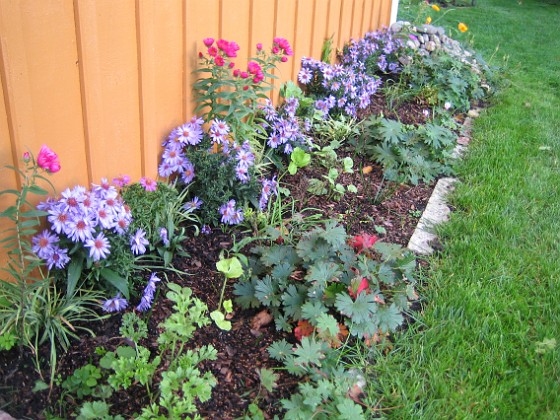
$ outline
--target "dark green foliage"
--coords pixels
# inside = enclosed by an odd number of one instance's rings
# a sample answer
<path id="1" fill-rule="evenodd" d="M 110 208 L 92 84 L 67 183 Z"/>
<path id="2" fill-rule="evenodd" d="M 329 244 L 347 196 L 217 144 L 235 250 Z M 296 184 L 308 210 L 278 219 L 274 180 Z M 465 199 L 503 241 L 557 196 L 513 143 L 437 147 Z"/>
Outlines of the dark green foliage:
<path id="1" fill-rule="evenodd" d="M 335 337 L 344 324 L 352 334 L 360 337 L 373 336 L 380 328 L 383 332 L 394 331 L 403 319 L 401 313 L 407 309 L 408 293 L 414 269 L 415 258 L 398 246 L 376 243 L 373 249 L 357 254 L 348 244 L 345 229 L 334 221 L 327 221 L 323 226 L 319 226 L 287 243 L 254 247 L 248 259 L 248 275 L 235 285 L 234 292 L 237 296 L 237 303 L 246 308 L 264 306 L 274 315 L 277 329 L 291 331 L 295 322 L 307 321 L 324 337 Z M 365 278 L 368 286 L 356 296 L 351 291 Z M 373 260 L 374 255 L 380 260 Z"/>
<path id="2" fill-rule="evenodd" d="M 387 179 L 394 181 L 409 182 L 415 185 L 422 181 L 428 183 L 437 176 L 451 174 L 454 160 L 452 153 L 456 143 L 456 135 L 449 129 L 431 122 L 421 126 L 407 125 L 394 120 L 372 115 L 364 124 L 364 131 L 358 146 L 375 161 L 382 165 Z"/>

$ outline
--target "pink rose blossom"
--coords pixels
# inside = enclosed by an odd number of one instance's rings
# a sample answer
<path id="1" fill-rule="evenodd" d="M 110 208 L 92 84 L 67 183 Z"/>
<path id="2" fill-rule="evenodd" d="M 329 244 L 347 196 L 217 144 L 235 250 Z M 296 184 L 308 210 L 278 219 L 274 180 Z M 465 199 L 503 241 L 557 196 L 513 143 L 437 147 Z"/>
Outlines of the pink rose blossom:
<path id="1" fill-rule="evenodd" d="M 47 170 L 52 173 L 58 172 L 61 168 L 58 158 L 57 154 L 44 144 L 40 150 L 39 154 L 37 158 L 37 164 L 42 168 Z"/>

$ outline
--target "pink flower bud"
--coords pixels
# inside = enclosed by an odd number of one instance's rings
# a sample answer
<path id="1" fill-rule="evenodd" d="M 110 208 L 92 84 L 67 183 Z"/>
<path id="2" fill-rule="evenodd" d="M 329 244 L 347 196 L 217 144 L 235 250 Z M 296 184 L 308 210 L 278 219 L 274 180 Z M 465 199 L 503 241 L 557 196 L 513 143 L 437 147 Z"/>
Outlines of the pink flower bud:
<path id="1" fill-rule="evenodd" d="M 241 73 L 240 69 L 235 69 L 233 72 L 233 76 L 235 77 L 239 77 L 240 73 Z"/>
<path id="2" fill-rule="evenodd" d="M 263 47 L 262 43 L 257 43 L 256 47 L 258 51 L 261 51 Z"/>
<path id="3" fill-rule="evenodd" d="M 282 56 L 281 58 L 281 62 L 286 62 L 288 61 L 288 57 L 286 56 Z"/>
<path id="4" fill-rule="evenodd" d="M 249 89 L 249 86 L 247 85 L 243 87 L 243 90 L 246 91 Z"/>
<path id="5" fill-rule="evenodd" d="M 203 42 L 206 47 L 210 47 L 214 42 L 214 39 L 212 38 L 207 38 L 203 39 Z"/>
<path id="6" fill-rule="evenodd" d="M 235 65 L 235 63 L 234 62 L 230 62 L 228 66 L 229 68 L 233 68 Z"/>
<path id="7" fill-rule="evenodd" d="M 23 155 L 23 161 L 26 163 L 30 161 L 30 153 L 28 152 L 24 152 Z"/>
<path id="8" fill-rule="evenodd" d="M 241 78 L 245 79 L 249 77 L 247 76 L 249 76 L 247 72 L 243 71 L 243 73 L 242 71 L 240 75 L 241 77 Z"/>

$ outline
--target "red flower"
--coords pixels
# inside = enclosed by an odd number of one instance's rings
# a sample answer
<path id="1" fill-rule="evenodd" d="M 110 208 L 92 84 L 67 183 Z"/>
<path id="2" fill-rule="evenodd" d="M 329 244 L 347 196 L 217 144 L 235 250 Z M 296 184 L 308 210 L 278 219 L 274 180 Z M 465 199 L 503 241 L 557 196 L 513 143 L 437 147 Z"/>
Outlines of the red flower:
<path id="1" fill-rule="evenodd" d="M 365 292 L 367 294 L 369 291 L 369 284 L 367 278 L 363 277 L 355 292 L 354 291 L 352 286 L 348 286 L 348 291 L 351 297 L 355 299 L 361 292 Z"/>
<path id="2" fill-rule="evenodd" d="M 368 249 L 372 247 L 376 243 L 378 239 L 375 235 L 371 235 L 365 233 L 351 237 L 350 244 L 359 255 L 364 249 Z"/>
<path id="3" fill-rule="evenodd" d="M 58 159 L 58 155 L 48 147 L 44 144 L 41 148 L 37 158 L 37 164 L 42 168 L 47 170 L 52 173 L 58 172 L 61 168 L 60 163 Z"/>

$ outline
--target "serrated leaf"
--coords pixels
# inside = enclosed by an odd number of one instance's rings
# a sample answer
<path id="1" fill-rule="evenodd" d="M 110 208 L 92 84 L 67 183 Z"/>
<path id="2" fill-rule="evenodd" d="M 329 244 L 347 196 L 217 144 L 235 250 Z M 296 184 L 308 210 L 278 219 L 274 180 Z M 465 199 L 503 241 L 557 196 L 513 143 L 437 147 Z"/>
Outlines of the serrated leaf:
<path id="1" fill-rule="evenodd" d="M 242 308 L 246 309 L 252 307 L 258 307 L 260 304 L 259 300 L 255 296 L 255 289 L 253 281 L 247 281 L 243 282 L 238 282 L 234 285 L 234 289 L 233 293 L 237 296 L 235 300 Z"/>
<path id="2" fill-rule="evenodd" d="M 321 262 L 311 266 L 305 278 L 308 282 L 316 282 L 321 286 L 325 287 L 327 282 L 329 282 L 341 275 L 338 264 L 331 262 L 327 263 Z"/>
<path id="3" fill-rule="evenodd" d="M 273 370 L 265 368 L 259 369 L 259 376 L 261 384 L 268 392 L 272 392 L 277 386 L 277 382 L 280 376 L 273 371 Z"/>
<path id="4" fill-rule="evenodd" d="M 322 236 L 329 244 L 335 248 L 343 247 L 346 243 L 347 236 L 345 228 L 333 220 L 328 220 L 325 224 L 324 232 Z"/>
<path id="5" fill-rule="evenodd" d="M 278 306 L 279 301 L 275 295 L 276 289 L 275 285 L 273 285 L 272 280 L 270 276 L 265 276 L 264 278 L 257 281 L 255 285 L 255 297 L 265 306 Z"/>
<path id="6" fill-rule="evenodd" d="M 294 352 L 295 362 L 300 365 L 315 365 L 320 367 L 325 356 L 324 352 L 326 345 L 322 340 L 320 341 L 315 340 L 313 337 L 309 336 L 310 337 L 303 337 L 300 344 L 299 344 Z"/>
<path id="7" fill-rule="evenodd" d="M 377 311 L 377 303 L 375 303 L 374 298 L 371 294 L 361 293 L 353 300 L 347 293 L 340 293 L 335 300 L 335 306 L 340 312 L 342 314 L 352 319 L 353 322 L 360 323 L 364 323 L 370 320 L 372 315 L 374 315 Z"/>
<path id="8" fill-rule="evenodd" d="M 380 329 L 385 332 L 394 331 L 405 321 L 400 311 L 394 304 L 388 307 L 384 306 L 380 306 L 377 312 L 377 318 Z"/>
<path id="9" fill-rule="evenodd" d="M 268 351 L 271 357 L 276 360 L 281 361 L 285 360 L 289 356 L 293 355 L 292 345 L 288 343 L 285 339 L 281 339 L 283 340 L 273 342 L 269 347 Z"/>
<path id="10" fill-rule="evenodd" d="M 285 314 L 292 317 L 296 320 L 300 319 L 302 315 L 302 306 L 305 300 L 305 294 L 301 287 L 299 290 L 295 285 L 291 284 L 287 288 L 281 297 L 283 303 L 284 309 Z"/>
<path id="11" fill-rule="evenodd" d="M 302 317 L 308 320 L 314 326 L 316 326 L 316 321 L 320 315 L 328 312 L 328 308 L 320 301 L 308 301 L 301 307 L 302 313 Z"/>
<path id="12" fill-rule="evenodd" d="M 327 184 L 323 181 L 316 178 L 313 178 L 308 181 L 309 182 L 309 186 L 307 190 L 310 193 L 318 196 L 325 195 L 328 193 Z"/>
<path id="13" fill-rule="evenodd" d="M 357 404 L 349 398 L 345 398 L 342 402 L 338 403 L 336 406 L 339 412 L 338 419 L 345 420 L 360 420 L 365 419 L 362 408 Z"/>
<path id="14" fill-rule="evenodd" d="M 325 313 L 321 313 L 317 319 L 316 325 L 320 332 L 327 332 L 328 336 L 335 337 L 340 331 L 338 322 L 332 315 Z"/>
<path id="15" fill-rule="evenodd" d="M 271 276 L 276 280 L 281 282 L 287 280 L 294 270 L 296 268 L 288 262 L 284 262 L 274 266 L 273 270 L 271 272 Z"/>

